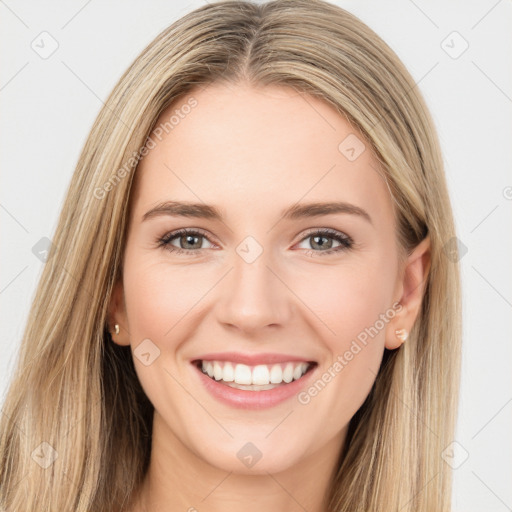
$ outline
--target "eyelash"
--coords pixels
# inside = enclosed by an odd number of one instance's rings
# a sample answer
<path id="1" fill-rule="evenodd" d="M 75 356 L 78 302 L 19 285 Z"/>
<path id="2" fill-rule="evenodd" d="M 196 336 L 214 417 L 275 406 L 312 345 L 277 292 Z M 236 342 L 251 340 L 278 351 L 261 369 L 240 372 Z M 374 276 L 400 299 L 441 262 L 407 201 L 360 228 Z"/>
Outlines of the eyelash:
<path id="1" fill-rule="evenodd" d="M 306 254 L 311 256 L 322 255 L 329 255 L 350 249 L 353 245 L 353 241 L 350 237 L 330 228 L 315 230 L 311 231 L 299 241 L 301 242 L 313 236 L 323 236 L 334 239 L 340 243 L 340 246 L 323 251 L 311 250 L 313 249 L 306 250 Z M 204 232 L 200 230 L 183 228 L 169 233 L 158 239 L 157 240 L 157 247 L 164 248 L 172 253 L 180 254 L 187 253 L 191 256 L 195 255 L 203 249 L 182 249 L 169 245 L 172 240 L 180 236 L 197 236 L 209 239 Z"/>

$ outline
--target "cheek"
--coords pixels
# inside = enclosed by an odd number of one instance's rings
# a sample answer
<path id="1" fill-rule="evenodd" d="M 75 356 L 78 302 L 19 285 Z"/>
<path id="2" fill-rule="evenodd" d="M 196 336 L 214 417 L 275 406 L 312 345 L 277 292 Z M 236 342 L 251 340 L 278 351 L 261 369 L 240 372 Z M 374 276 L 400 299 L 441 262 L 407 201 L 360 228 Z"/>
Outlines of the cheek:
<path id="1" fill-rule="evenodd" d="M 160 262 L 151 261 L 140 258 L 127 259 L 124 279 L 126 306 L 131 335 L 147 337 L 161 340 L 171 338 L 171 332 L 180 319 L 187 315 L 204 294 L 209 282 L 204 283 L 202 277 L 198 279 L 198 272 L 193 272 L 191 267 L 171 265 Z"/>
<path id="2" fill-rule="evenodd" d="M 205 275 L 195 270 L 193 265 L 172 265 L 152 255 L 150 257 L 140 253 L 132 255 L 127 253 L 125 264 L 124 282 L 126 309 L 135 367 L 140 382 L 147 396 L 158 411 L 166 411 L 165 415 L 174 417 L 176 422 L 186 424 L 186 418 L 179 411 L 187 405 L 186 398 L 181 388 L 176 382 L 186 377 L 186 372 L 177 364 L 176 357 L 180 344 L 190 336 L 196 325 L 194 314 L 198 309 L 193 309 L 214 283 L 211 273 L 208 281 L 204 282 Z M 147 366 L 137 355 L 143 351 L 137 348 L 142 341 L 150 339 L 152 344 L 146 343 L 144 352 L 149 352 L 151 360 Z"/>
<path id="3" fill-rule="evenodd" d="M 311 268 L 305 275 L 303 272 L 300 280 L 295 279 L 294 289 L 299 297 L 303 298 L 305 305 L 315 313 L 318 325 L 315 330 L 319 332 L 333 354 L 343 353 L 347 348 L 347 343 L 378 322 L 377 326 L 383 335 L 385 330 L 378 319 L 391 308 L 393 274 L 393 270 L 381 261 L 368 259 L 366 262 L 342 263 L 328 267 Z"/>
<path id="4" fill-rule="evenodd" d="M 329 426 L 333 431 L 339 426 L 341 419 L 347 423 L 364 401 L 370 391 L 378 371 L 384 350 L 385 334 L 388 323 L 394 316 L 395 310 L 391 308 L 393 271 L 389 266 L 389 262 L 367 260 L 363 266 L 362 262 L 323 268 L 315 281 L 312 274 L 302 279 L 296 294 L 307 299 L 306 304 L 317 316 L 315 331 L 323 334 L 319 338 L 330 357 L 323 363 L 323 372 L 309 390 L 301 397 L 300 403 L 306 404 L 310 401 L 317 413 L 322 408 L 328 418 Z"/>

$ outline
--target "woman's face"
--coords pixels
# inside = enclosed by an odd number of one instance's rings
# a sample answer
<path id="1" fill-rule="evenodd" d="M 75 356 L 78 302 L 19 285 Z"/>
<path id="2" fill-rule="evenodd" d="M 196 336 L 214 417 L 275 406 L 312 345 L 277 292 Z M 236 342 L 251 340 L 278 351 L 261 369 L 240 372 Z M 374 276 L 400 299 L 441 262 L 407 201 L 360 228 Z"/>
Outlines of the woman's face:
<path id="1" fill-rule="evenodd" d="M 132 199 L 122 282 L 115 290 L 115 321 L 121 325 L 121 333 L 113 338 L 119 344 L 131 345 L 138 377 L 155 410 L 154 442 L 174 452 L 181 450 L 224 470 L 242 472 L 278 472 L 323 453 L 336 454 L 344 439 L 350 419 L 364 402 L 375 380 L 384 350 L 400 346 L 394 329 L 410 328 L 410 310 L 397 304 L 406 292 L 397 247 L 391 197 L 368 145 L 364 146 L 360 135 L 341 115 L 319 100 L 287 88 L 273 87 L 254 89 L 244 85 L 222 85 L 218 83 L 194 92 L 163 112 L 148 147 L 153 147 L 139 163 Z M 258 382 L 256 389 L 235 389 L 233 378 L 239 383 Z M 337 203 L 338 207 L 311 206 Z"/>

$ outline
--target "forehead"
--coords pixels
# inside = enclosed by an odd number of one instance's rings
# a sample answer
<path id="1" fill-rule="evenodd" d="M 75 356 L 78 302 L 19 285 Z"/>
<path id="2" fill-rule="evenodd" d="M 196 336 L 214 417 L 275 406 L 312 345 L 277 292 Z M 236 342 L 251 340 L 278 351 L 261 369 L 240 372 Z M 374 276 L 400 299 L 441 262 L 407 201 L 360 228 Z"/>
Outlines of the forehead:
<path id="1" fill-rule="evenodd" d="M 340 114 L 325 102 L 287 87 L 273 86 L 254 88 L 247 85 L 212 84 L 203 89 L 196 89 L 167 108 L 158 120 L 151 138 L 155 145 L 140 162 L 137 173 L 134 213 L 139 215 L 158 202 L 170 199 L 216 204 L 227 210 L 232 207 L 239 213 L 245 210 L 248 214 L 274 208 L 277 212 L 303 198 L 308 201 L 347 201 L 375 211 L 391 207 L 389 195 L 377 162 L 359 132 Z"/>

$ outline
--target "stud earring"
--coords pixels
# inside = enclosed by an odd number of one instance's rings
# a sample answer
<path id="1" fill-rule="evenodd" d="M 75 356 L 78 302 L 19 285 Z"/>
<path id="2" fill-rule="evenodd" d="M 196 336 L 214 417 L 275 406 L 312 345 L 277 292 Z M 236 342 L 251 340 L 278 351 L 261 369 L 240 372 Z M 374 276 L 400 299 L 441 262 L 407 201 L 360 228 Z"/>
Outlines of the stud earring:
<path id="1" fill-rule="evenodd" d="M 115 324 L 114 328 L 116 336 L 118 333 L 119 335 L 120 329 L 120 328 L 119 324 Z"/>
<path id="2" fill-rule="evenodd" d="M 406 329 L 400 329 L 395 331 L 396 336 L 403 342 L 405 342 L 408 336 L 408 333 Z"/>

